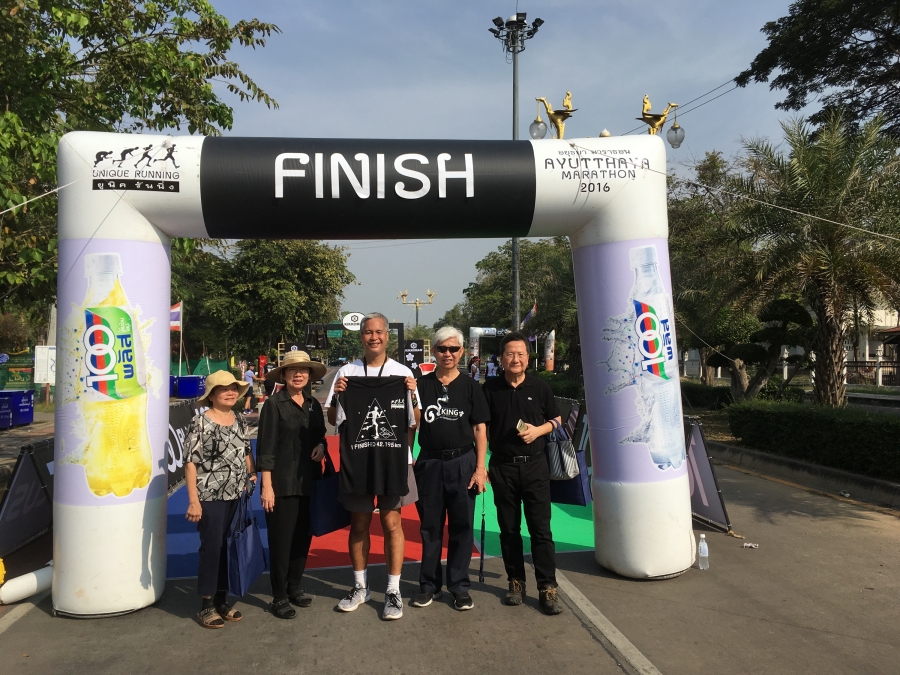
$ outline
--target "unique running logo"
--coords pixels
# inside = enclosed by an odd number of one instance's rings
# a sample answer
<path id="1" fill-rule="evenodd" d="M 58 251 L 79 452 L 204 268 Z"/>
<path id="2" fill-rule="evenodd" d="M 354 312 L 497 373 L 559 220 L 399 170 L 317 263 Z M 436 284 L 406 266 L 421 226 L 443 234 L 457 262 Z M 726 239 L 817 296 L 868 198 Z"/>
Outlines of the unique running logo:
<path id="1" fill-rule="evenodd" d="M 638 349 L 642 358 L 640 365 L 641 369 L 665 380 L 673 379 L 673 372 L 666 372 L 665 363 L 674 359 L 670 321 L 666 319 L 660 319 L 655 309 L 649 304 L 633 300 L 636 314 L 635 327 L 638 339 Z"/>

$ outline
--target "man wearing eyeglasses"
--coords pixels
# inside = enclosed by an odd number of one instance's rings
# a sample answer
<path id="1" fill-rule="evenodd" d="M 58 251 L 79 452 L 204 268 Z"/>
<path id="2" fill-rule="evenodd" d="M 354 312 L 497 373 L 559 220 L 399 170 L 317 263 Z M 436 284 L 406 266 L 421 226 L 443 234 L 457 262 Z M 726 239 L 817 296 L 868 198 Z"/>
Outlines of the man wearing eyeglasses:
<path id="1" fill-rule="evenodd" d="M 562 606 L 557 595 L 555 548 L 550 526 L 551 516 L 549 467 L 545 452 L 545 438 L 561 420 L 553 392 L 545 381 L 525 373 L 529 360 L 528 339 L 523 333 L 513 332 L 504 336 L 500 346 L 501 375 L 485 382 L 483 389 L 490 411 L 489 437 L 491 453 L 489 473 L 500 530 L 501 551 L 510 586 L 505 599 L 507 605 L 521 605 L 526 594 L 525 571 L 521 522 L 523 509 L 531 541 L 531 548 L 540 603 L 544 612 L 549 615 L 561 614 Z"/>
<path id="2" fill-rule="evenodd" d="M 421 377 L 417 383 L 422 405 L 419 432 L 420 451 L 414 467 L 419 499 L 417 506 L 420 518 L 423 551 L 420 572 L 420 591 L 410 603 L 415 607 L 428 607 L 443 588 L 441 559 L 444 519 L 449 527 L 446 586 L 453 597 L 453 608 L 462 611 L 473 609 L 468 572 L 474 543 L 473 522 L 476 493 L 484 492 L 487 481 L 486 460 L 487 441 L 486 424 L 490 417 L 486 400 L 476 381 L 461 375 L 458 366 L 462 354 L 463 334 L 454 327 L 442 327 L 433 336 L 433 353 L 436 358 L 436 371 Z"/>

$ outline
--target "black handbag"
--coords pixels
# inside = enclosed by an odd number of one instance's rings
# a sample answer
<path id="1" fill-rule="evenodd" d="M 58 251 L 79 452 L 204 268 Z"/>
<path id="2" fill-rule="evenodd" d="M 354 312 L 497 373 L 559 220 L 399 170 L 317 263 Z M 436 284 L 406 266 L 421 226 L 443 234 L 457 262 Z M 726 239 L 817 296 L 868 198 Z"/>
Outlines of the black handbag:
<path id="1" fill-rule="evenodd" d="M 320 537 L 349 526 L 351 521 L 350 513 L 338 499 L 340 477 L 326 449 L 325 458 L 325 468 L 323 474 L 312 482 L 310 510 L 310 535 Z"/>

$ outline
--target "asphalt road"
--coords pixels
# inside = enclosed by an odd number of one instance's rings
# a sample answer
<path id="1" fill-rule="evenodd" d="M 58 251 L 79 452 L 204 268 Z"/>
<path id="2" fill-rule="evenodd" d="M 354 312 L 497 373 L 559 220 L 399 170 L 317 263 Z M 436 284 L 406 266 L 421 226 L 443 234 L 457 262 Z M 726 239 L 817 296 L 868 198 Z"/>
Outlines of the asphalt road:
<path id="1" fill-rule="evenodd" d="M 741 541 L 706 529 L 710 547 L 710 570 L 693 569 L 675 579 L 654 582 L 627 580 L 600 569 L 590 552 L 559 554 L 559 566 L 571 582 L 664 674 L 829 673 L 898 673 L 900 660 L 900 557 L 900 518 L 722 467 L 718 468 L 720 482 L 736 532 L 748 537 Z M 294 621 L 279 621 L 267 613 L 268 578 L 261 578 L 241 604 L 246 619 L 219 631 L 205 631 L 193 621 L 198 602 L 192 580 L 170 582 L 162 600 L 154 606 L 123 617 L 86 621 L 51 617 L 48 599 L 0 634 L 3 675 L 23 673 L 117 673 L 184 672 L 203 668 L 203 659 L 211 659 L 210 667 L 278 673 L 474 673 L 597 674 L 632 671 L 617 665 L 617 654 L 569 600 L 561 617 L 542 616 L 532 596 L 525 607 L 509 608 L 500 603 L 505 586 L 499 559 L 486 561 L 486 584 L 473 583 L 474 611 L 456 613 L 445 600 L 422 610 L 406 606 L 401 621 L 386 623 L 379 620 L 386 580 L 384 567 L 370 568 L 373 602 L 348 616 L 333 609 L 352 581 L 348 569 L 318 570 L 308 574 L 307 588 L 317 600 Z M 417 563 L 404 566 L 402 592 L 407 601 L 416 590 Z M 741 548 L 744 541 L 760 544 L 757 550 Z"/>

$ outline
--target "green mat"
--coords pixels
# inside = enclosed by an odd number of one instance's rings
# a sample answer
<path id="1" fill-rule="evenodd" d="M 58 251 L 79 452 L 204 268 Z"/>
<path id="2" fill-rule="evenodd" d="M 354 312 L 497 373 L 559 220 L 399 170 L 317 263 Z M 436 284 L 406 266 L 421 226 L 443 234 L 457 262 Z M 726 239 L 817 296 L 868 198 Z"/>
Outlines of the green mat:
<path id="1" fill-rule="evenodd" d="M 580 506 L 552 504 L 551 527 L 557 551 L 594 550 L 593 516 L 592 505 Z M 489 485 L 487 491 L 476 498 L 474 528 L 476 547 L 480 545 L 482 503 L 484 507 L 486 528 L 485 545 L 485 555 L 500 557 L 501 553 L 497 517 L 493 499 L 492 489 Z M 522 521 L 522 532 L 524 549 L 526 553 L 530 551 L 530 538 L 527 532 L 527 527 L 523 512 Z M 417 437 L 413 452 L 414 457 L 418 457 L 419 447 Z"/>

